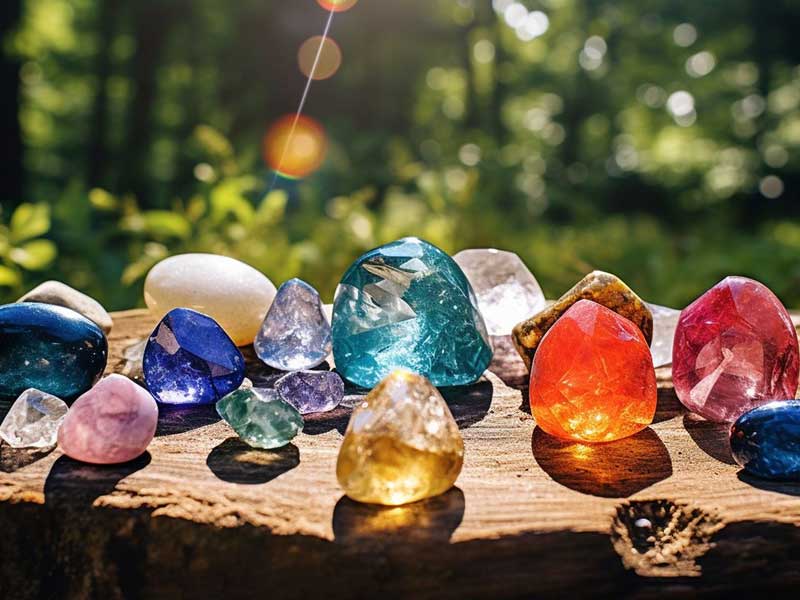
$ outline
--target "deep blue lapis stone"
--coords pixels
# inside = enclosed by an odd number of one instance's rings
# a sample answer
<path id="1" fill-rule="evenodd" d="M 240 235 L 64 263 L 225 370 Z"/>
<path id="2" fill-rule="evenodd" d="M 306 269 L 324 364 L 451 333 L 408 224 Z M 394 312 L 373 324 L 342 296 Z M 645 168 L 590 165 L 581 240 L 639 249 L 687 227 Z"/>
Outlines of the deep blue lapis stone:
<path id="1" fill-rule="evenodd" d="M 736 462 L 748 472 L 761 478 L 791 481 L 800 481 L 800 401 L 774 402 L 761 406 L 742 415 L 732 426 L 730 439 L 732 455 Z"/>
<path id="2" fill-rule="evenodd" d="M 70 402 L 91 388 L 102 374 L 106 366 L 108 351 L 107 341 L 103 332 L 96 324 L 73 310 L 53 305 L 36 303 L 20 303 L 0 306 L 0 401 L 14 400 L 27 389 L 34 388 Z"/>
<path id="3" fill-rule="evenodd" d="M 245 376 L 245 362 L 242 354 L 228 335 L 211 317 L 186 308 L 176 308 L 169 312 L 155 328 L 146 345 L 143 358 L 144 379 L 149 390 L 158 401 L 165 404 L 180 405 L 212 404 L 240 386 Z"/>

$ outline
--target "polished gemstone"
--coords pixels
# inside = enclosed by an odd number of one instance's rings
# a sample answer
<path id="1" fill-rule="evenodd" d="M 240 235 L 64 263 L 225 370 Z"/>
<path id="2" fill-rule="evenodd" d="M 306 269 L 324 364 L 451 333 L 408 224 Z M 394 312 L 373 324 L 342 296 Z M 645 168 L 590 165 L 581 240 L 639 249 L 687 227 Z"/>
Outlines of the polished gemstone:
<path id="1" fill-rule="evenodd" d="M 242 354 L 225 332 L 212 318 L 189 309 L 177 308 L 169 312 L 156 327 L 148 340 L 143 357 L 144 379 L 149 390 L 158 401 L 165 404 L 207 404 L 215 402 L 241 385 L 245 375 L 245 362 Z"/>
<path id="2" fill-rule="evenodd" d="M 331 326 L 323 310 L 323 306 L 318 292 L 302 280 L 292 279 L 281 285 L 255 341 L 255 350 L 258 357 L 267 365 L 282 370 L 289 371 L 309 369 L 322 363 L 331 352 Z"/>
<path id="3" fill-rule="evenodd" d="M 285 375 L 275 383 L 275 389 L 285 401 L 289 402 L 303 414 L 325 412 L 335 409 L 342 401 L 344 394 L 344 383 L 341 378 L 336 372 L 326 371 L 297 371 Z"/>
<path id="4" fill-rule="evenodd" d="M 537 423 L 545 432 L 560 438 L 583 442 L 608 442 L 631 436 L 648 426 L 652 421 L 656 410 L 657 396 L 656 378 L 648 345 L 641 331 L 629 320 L 595 302 L 582 300 L 574 304 L 553 326 L 544 337 L 534 358 L 530 377 L 530 398 L 532 413 Z"/>
<path id="5" fill-rule="evenodd" d="M 735 461 L 751 474 L 768 479 L 800 481 L 800 401 L 791 400 L 768 403 L 743 414 L 732 426 L 730 439 L 732 455 Z"/>
<path id="6" fill-rule="evenodd" d="M 675 332 L 681 311 L 658 305 L 648 303 L 647 305 L 653 316 L 654 325 L 653 328 L 653 338 L 651 344 L 651 351 L 655 368 L 672 364 L 672 352 Z"/>
<path id="7" fill-rule="evenodd" d="M 567 310 L 580 300 L 590 300 L 600 304 L 629 320 L 639 327 L 647 343 L 651 343 L 653 332 L 653 316 L 645 303 L 619 278 L 611 274 L 600 271 L 594 271 L 585 277 L 553 304 L 541 312 L 516 326 L 513 331 L 514 343 L 522 358 L 529 367 L 540 343 L 547 332 Z"/>
<path id="8" fill-rule="evenodd" d="M 69 411 L 58 433 L 58 445 L 67 456 L 79 461 L 96 464 L 115 464 L 130 461 L 143 454 L 154 437 L 158 420 L 158 407 L 148 392 L 124 376 L 113 374 L 105 378 L 77 400 Z"/>
<path id="9" fill-rule="evenodd" d="M 453 259 L 461 267 L 473 289 L 477 298 L 478 306 L 485 320 L 489 335 L 499 336 L 510 335 L 516 324 L 536 314 L 545 308 L 546 300 L 539 284 L 519 256 L 511 252 L 494 249 L 468 249 L 455 254 Z"/>
<path id="10" fill-rule="evenodd" d="M 59 281 L 46 281 L 33 289 L 20 298 L 18 302 L 36 302 L 61 306 L 71 309 L 81 314 L 98 325 L 106 334 L 110 333 L 113 326 L 112 318 L 102 305 L 94 299 L 71 287 Z"/>
<path id="11" fill-rule="evenodd" d="M 12 406 L 0 426 L 0 437 L 13 448 L 32 448 L 45 449 L 54 447 L 57 442 L 57 432 L 68 410 L 67 404 L 58 398 L 35 389 L 28 389 L 22 393 Z"/>
<path id="12" fill-rule="evenodd" d="M 370 251 L 358 259 L 345 274 L 337 290 L 333 311 L 333 348 L 336 367 L 344 378 L 361 387 L 372 387 L 396 368 L 404 368 L 428 377 L 435 385 L 446 386 L 472 383 L 479 379 L 491 360 L 493 350 L 472 289 L 460 268 L 449 256 L 431 244 L 416 238 L 405 238 Z"/>
<path id="13" fill-rule="evenodd" d="M 107 340 L 101 329 L 93 322 L 72 310 L 58 306 L 31 302 L 5 305 L 0 308 L 0 401 L 13 401 L 28 388 L 34 388 L 62 399 L 69 403 L 91 387 L 101 376 L 106 366 L 108 351 Z"/>
<path id="14" fill-rule="evenodd" d="M 442 494 L 453 486 L 462 468 L 464 452 L 463 440 L 457 425 L 446 403 L 435 387 L 424 377 L 405 371 L 395 371 L 369 393 L 365 400 L 354 409 L 338 456 L 337 478 L 348 497 L 361 502 L 389 505 L 399 505 Z"/>
<path id="15" fill-rule="evenodd" d="M 275 287 L 269 279 L 251 266 L 232 258 L 210 254 L 185 254 L 171 257 L 160 262 L 150 271 L 145 281 L 144 296 L 148 308 L 160 318 L 172 309 L 180 307 L 194 309 L 215 319 L 238 346 L 252 344 L 276 293 Z"/>
<path id="16" fill-rule="evenodd" d="M 682 312 L 676 331 L 673 353 L 673 380 L 677 396 L 687 408 L 711 421 L 724 422 L 733 421 L 748 410 L 771 401 L 795 397 L 798 385 L 798 338 L 790 317 L 778 298 L 764 284 L 742 277 L 728 277 L 705 293 Z"/>
<path id="17" fill-rule="evenodd" d="M 302 431 L 304 423 L 302 417 L 295 407 L 283 400 L 276 391 L 262 388 L 237 389 L 223 398 L 216 405 L 217 412 L 225 420 L 244 442 L 255 448 L 268 449 L 278 448 L 286 445 Z"/>

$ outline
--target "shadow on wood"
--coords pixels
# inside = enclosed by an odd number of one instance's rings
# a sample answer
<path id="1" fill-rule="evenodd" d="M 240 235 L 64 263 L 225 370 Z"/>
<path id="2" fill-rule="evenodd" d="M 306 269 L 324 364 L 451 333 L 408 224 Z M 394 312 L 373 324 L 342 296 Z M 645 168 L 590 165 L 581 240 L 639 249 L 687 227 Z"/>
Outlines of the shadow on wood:
<path id="1" fill-rule="evenodd" d="M 604 444 L 583 444 L 559 439 L 549 435 L 537 426 L 533 432 L 532 441 L 533 454 L 540 467 L 554 480 L 564 486 L 585 494 L 610 498 L 624 498 L 642 490 L 672 475 L 672 464 L 668 451 L 655 432 L 648 428 L 629 438 Z"/>
<path id="2" fill-rule="evenodd" d="M 159 409 L 159 416 L 157 429 L 155 435 L 157 437 L 181 434 L 190 431 L 216 423 L 221 419 L 216 410 L 215 405 L 187 406 L 172 406 L 160 404 Z"/>
<path id="3" fill-rule="evenodd" d="M 742 470 L 738 473 L 738 479 L 743 482 L 755 488 L 772 492 L 793 496 L 800 496 L 800 482 L 789 482 L 768 480 L 756 477 Z"/>
<path id="4" fill-rule="evenodd" d="M 44 488 L 45 504 L 50 505 L 68 505 L 72 507 L 93 503 L 95 499 L 113 492 L 120 481 L 150 464 L 152 458 L 148 451 L 133 461 L 117 465 L 94 465 L 80 462 L 65 456 L 58 458 L 52 466 L 45 482 Z"/>
<path id="5" fill-rule="evenodd" d="M 483 420 L 490 409 L 493 395 L 493 384 L 488 380 L 484 378 L 473 384 L 463 386 L 443 387 L 438 389 L 447 403 L 460 429 L 465 429 Z"/>
<path id="6" fill-rule="evenodd" d="M 683 424 L 692 439 L 698 447 L 711 457 L 723 463 L 731 465 L 736 464 L 731 455 L 729 439 L 730 424 L 710 422 L 694 414 L 686 414 L 683 419 Z"/>
<path id="7" fill-rule="evenodd" d="M 268 482 L 298 466 L 300 462 L 298 448 L 293 444 L 272 450 L 263 450 L 252 448 L 236 437 L 230 437 L 214 448 L 209 454 L 206 461 L 208 468 L 220 479 L 231 483 L 255 485 Z"/>
<path id="8" fill-rule="evenodd" d="M 0 446 L 0 472 L 8 473 L 12 473 L 41 459 L 47 456 L 54 449 L 13 448 L 3 442 Z"/>

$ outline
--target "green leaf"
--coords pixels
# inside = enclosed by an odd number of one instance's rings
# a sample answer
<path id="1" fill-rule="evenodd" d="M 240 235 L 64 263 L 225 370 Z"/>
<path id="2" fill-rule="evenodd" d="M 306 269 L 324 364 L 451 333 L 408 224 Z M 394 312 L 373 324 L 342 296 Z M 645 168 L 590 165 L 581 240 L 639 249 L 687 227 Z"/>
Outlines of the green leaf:
<path id="1" fill-rule="evenodd" d="M 263 224 L 277 224 L 283 219 L 288 201 L 288 196 L 284 190 L 274 190 L 266 195 L 259 206 L 258 211 L 258 219 Z"/>
<path id="2" fill-rule="evenodd" d="M 21 279 L 18 272 L 8 267 L 0 265 L 0 286 L 7 287 L 15 287 L 21 283 Z"/>
<path id="3" fill-rule="evenodd" d="M 10 226 L 10 240 L 14 244 L 33 238 L 40 236 L 48 232 L 50 228 L 50 209 L 48 205 L 40 204 L 23 203 L 17 207 L 11 217 Z"/>
<path id="4" fill-rule="evenodd" d="M 11 260 L 25 269 L 33 271 L 46 269 L 53 261 L 57 255 L 57 249 L 54 243 L 49 240 L 34 240 L 23 245 L 12 249 L 8 255 Z"/>
<path id="5" fill-rule="evenodd" d="M 121 226 L 124 229 L 135 232 L 143 232 L 155 237 L 176 237 L 182 239 L 186 239 L 191 235 L 192 229 L 190 222 L 182 215 L 174 212 L 159 210 L 153 210 L 144 212 L 124 219 Z"/>
<path id="6" fill-rule="evenodd" d="M 119 203 L 115 196 L 105 190 L 98 188 L 90 190 L 88 197 L 91 204 L 95 209 L 106 211 L 112 211 L 116 209 Z"/>

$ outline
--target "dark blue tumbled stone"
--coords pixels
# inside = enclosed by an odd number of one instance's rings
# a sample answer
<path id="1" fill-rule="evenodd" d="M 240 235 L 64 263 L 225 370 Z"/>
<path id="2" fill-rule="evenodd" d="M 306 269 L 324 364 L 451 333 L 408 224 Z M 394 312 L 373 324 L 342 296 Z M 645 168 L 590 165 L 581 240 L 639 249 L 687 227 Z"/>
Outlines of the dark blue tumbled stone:
<path id="1" fill-rule="evenodd" d="M 732 426 L 730 439 L 732 455 L 736 462 L 748 472 L 761 478 L 791 481 L 800 481 L 800 401 L 774 402 L 761 406 L 742 415 Z"/>
<path id="2" fill-rule="evenodd" d="M 242 354 L 220 325 L 209 316 L 184 308 L 176 308 L 169 312 L 155 328 L 146 345 L 143 357 L 143 371 L 146 384 L 149 390 L 158 401 L 165 404 L 193 405 L 214 403 L 240 386 L 245 376 L 245 362 Z"/>
<path id="3" fill-rule="evenodd" d="M 96 324 L 73 310 L 53 305 L 36 303 L 20 303 L 0 306 L 0 401 L 14 400 L 27 389 L 34 388 L 70 402 L 91 388 L 103 373 L 107 363 L 108 347 L 105 335 Z"/>

